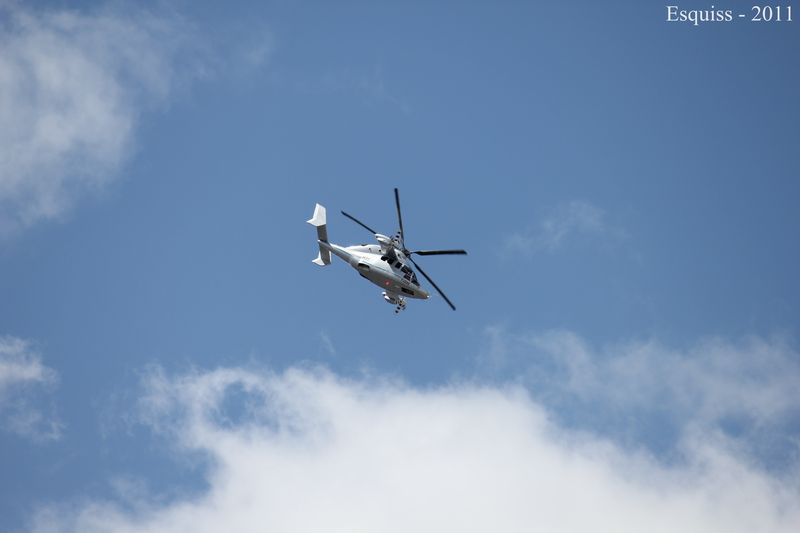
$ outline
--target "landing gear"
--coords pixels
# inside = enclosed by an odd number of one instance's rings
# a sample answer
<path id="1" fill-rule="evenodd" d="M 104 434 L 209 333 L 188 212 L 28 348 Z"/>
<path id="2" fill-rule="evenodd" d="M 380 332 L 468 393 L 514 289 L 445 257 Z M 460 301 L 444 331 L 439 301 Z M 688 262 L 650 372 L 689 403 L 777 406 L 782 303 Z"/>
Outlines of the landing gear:
<path id="1" fill-rule="evenodd" d="M 400 311 L 404 310 L 406 306 L 406 302 L 404 298 L 396 294 L 392 293 L 383 292 L 382 295 L 385 301 L 395 305 L 395 313 L 399 313 Z"/>

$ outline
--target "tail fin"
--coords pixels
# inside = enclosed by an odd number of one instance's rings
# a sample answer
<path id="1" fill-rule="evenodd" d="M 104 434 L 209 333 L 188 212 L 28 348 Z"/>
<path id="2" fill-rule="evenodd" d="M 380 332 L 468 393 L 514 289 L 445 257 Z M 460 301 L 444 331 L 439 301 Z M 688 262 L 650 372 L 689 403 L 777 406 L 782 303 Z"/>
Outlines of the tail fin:
<path id="1" fill-rule="evenodd" d="M 317 228 L 318 241 L 327 243 L 328 239 L 326 223 L 326 211 L 325 207 L 317 203 L 312 218 L 306 222 Z M 320 245 L 319 256 L 312 261 L 321 266 L 329 265 L 331 262 L 330 252 Z"/>

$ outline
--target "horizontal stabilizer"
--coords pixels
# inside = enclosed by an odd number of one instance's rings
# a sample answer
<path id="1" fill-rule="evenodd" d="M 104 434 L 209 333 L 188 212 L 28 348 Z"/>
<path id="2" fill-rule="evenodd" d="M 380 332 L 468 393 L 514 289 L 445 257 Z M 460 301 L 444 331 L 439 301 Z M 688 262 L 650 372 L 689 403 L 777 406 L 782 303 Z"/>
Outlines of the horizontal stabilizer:
<path id="1" fill-rule="evenodd" d="M 315 207 L 314 213 L 311 219 L 306 222 L 310 224 L 317 227 L 326 225 L 326 208 L 323 206 L 317 203 Z"/>
<path id="2" fill-rule="evenodd" d="M 326 250 L 320 250 L 317 258 L 312 261 L 314 263 L 320 266 L 325 266 L 331 263 L 330 253 Z M 325 254 L 325 257 L 322 255 Z"/>

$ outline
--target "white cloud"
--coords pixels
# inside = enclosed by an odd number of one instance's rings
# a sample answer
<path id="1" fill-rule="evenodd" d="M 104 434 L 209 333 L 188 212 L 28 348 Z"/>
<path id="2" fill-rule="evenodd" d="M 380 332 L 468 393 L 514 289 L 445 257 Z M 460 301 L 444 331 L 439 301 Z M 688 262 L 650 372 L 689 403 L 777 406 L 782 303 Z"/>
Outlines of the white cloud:
<path id="1" fill-rule="evenodd" d="M 611 237 L 616 239 L 624 236 L 624 232 L 608 223 L 605 211 L 586 201 L 574 200 L 565 204 L 559 205 L 533 227 L 521 233 L 512 234 L 505 239 L 504 246 L 508 252 L 518 252 L 528 255 L 538 252 L 553 252 L 559 248 L 572 236 L 583 234 L 583 235 Z"/>
<path id="2" fill-rule="evenodd" d="M 48 388 L 57 382 L 57 374 L 51 369 L 42 364 L 40 356 L 32 350 L 30 344 L 24 340 L 8 336 L 0 336 L 0 427 L 8 431 L 37 440 L 51 440 L 60 438 L 62 426 L 55 416 L 45 414 L 36 401 L 42 388 Z"/>
<path id="3" fill-rule="evenodd" d="M 186 50 L 186 30 L 174 16 L 158 17 L 139 11 L 74 11 L 36 10 L 14 4 L 2 4 L 0 10 L 4 21 L 0 27 L 0 202 L 0 237 L 42 220 L 60 217 L 81 195 L 98 190 L 115 178 L 117 169 L 130 154 L 140 114 L 167 99 L 176 83 L 179 58 L 182 68 L 190 68 L 191 61 L 178 55 Z"/>
<path id="4" fill-rule="evenodd" d="M 503 376 L 512 373 L 520 377 L 538 399 L 555 410 L 568 413 L 583 424 L 606 427 L 608 435 L 623 432 L 636 443 L 657 425 L 664 434 L 661 444 L 680 438 L 691 432 L 718 431 L 754 452 L 770 446 L 773 454 L 796 455 L 799 450 L 800 428 L 792 426 L 791 421 L 800 419 L 800 354 L 785 340 L 750 337 L 738 342 L 709 337 L 684 350 L 672 349 L 654 340 L 632 341 L 595 349 L 572 331 L 515 334 L 498 327 L 488 328 L 489 346 L 481 360 L 482 368 Z M 775 449 L 776 444 L 786 448 L 785 452 Z"/>
<path id="5" fill-rule="evenodd" d="M 211 460 L 207 473 L 208 491 L 166 503 L 147 496 L 131 496 L 124 502 L 92 501 L 40 509 L 30 526 L 31 531 L 126 531 L 149 532 L 192 531 L 350 532 L 371 531 L 609 531 L 620 532 L 795 531 L 800 519 L 799 487 L 773 478 L 743 463 L 720 443 L 686 440 L 688 462 L 666 467 L 641 454 L 628 454 L 608 442 L 560 429 L 521 387 L 462 384 L 422 389 L 385 379 L 346 380 L 323 370 L 290 370 L 280 375 L 231 367 L 170 378 L 156 368 L 148 377 L 141 405 L 142 418 L 186 454 L 205 453 Z M 231 396 L 238 398 L 239 408 L 229 413 Z"/>

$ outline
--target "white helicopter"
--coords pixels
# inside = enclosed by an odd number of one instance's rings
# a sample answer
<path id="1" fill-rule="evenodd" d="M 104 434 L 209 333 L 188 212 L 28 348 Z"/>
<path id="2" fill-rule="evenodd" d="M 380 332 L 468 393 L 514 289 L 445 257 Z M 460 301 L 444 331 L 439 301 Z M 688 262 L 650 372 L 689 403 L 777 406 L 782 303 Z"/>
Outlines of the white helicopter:
<path id="1" fill-rule="evenodd" d="M 467 255 L 466 250 L 424 250 L 410 251 L 405 247 L 403 225 L 401 215 L 398 188 L 394 189 L 399 227 L 398 232 L 391 238 L 376 232 L 354 217 L 343 211 L 341 213 L 373 234 L 378 242 L 377 246 L 365 244 L 345 247 L 328 242 L 326 222 L 326 208 L 317 203 L 312 218 L 306 222 L 317 228 L 319 251 L 318 257 L 312 261 L 321 266 L 331 265 L 331 253 L 339 257 L 357 270 L 360 275 L 383 289 L 382 296 L 386 302 L 395 305 L 395 314 L 406 308 L 406 298 L 427 299 L 431 296 L 421 287 L 414 272 L 407 264 L 409 260 L 443 298 L 452 309 L 456 309 L 451 301 L 411 257 L 413 253 L 421 256 L 430 255 Z"/>

